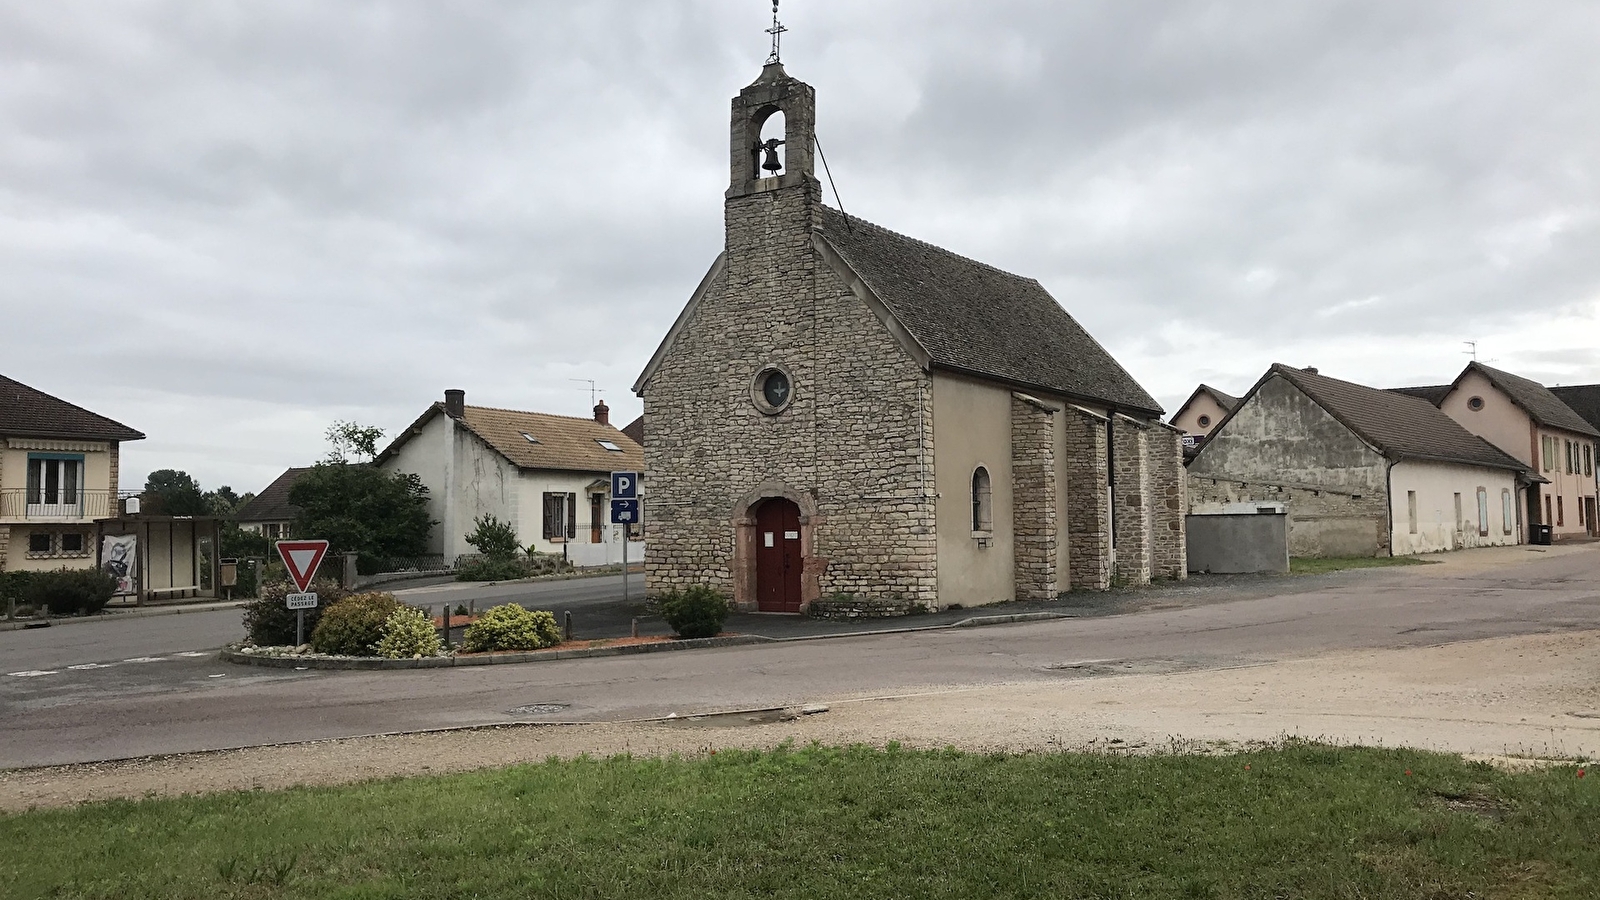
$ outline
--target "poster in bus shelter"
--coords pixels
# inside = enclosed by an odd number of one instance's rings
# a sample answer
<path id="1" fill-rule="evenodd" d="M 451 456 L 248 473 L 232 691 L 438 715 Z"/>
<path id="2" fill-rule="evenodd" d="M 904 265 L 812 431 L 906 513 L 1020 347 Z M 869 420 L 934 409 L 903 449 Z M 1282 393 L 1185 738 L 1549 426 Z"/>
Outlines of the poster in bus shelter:
<path id="1" fill-rule="evenodd" d="M 116 594 L 134 594 L 136 589 L 137 536 L 133 535 L 109 535 L 104 538 L 102 550 L 102 569 L 117 579 Z"/>

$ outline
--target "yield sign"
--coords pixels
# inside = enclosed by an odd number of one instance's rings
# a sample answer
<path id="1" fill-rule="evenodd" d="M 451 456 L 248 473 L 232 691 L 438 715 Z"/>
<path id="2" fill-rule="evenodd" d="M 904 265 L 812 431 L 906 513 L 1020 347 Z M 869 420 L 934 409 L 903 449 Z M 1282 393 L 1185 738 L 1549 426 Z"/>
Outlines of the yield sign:
<path id="1" fill-rule="evenodd" d="M 302 540 L 298 541 L 276 541 L 276 549 L 284 562 L 292 579 L 301 592 L 306 592 L 327 551 L 329 544 L 328 540 Z"/>

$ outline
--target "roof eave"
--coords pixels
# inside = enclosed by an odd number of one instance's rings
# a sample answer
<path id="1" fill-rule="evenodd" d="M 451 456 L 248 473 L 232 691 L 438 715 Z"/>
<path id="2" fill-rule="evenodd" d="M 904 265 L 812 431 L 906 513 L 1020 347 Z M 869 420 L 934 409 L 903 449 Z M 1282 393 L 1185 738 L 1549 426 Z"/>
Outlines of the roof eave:
<path id="1" fill-rule="evenodd" d="M 1158 420 L 1164 413 L 1158 406 L 1154 409 L 1068 391 L 1056 387 L 1006 378 L 933 360 L 930 369 L 960 375 L 1020 390 L 1040 392 L 1069 400 L 1076 404 L 1084 404 L 1103 407 L 1121 412 L 1133 412 L 1144 413 Z"/>

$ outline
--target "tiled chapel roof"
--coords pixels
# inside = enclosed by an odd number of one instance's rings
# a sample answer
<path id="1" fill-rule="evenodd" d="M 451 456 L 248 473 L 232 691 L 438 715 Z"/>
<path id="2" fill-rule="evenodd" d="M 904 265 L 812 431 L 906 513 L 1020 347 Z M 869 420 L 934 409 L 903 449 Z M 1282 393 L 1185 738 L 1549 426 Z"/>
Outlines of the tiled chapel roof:
<path id="1" fill-rule="evenodd" d="M 820 208 L 824 237 L 939 367 L 1160 416 L 1162 408 L 1036 280 L 1015 275 L 897 233 L 827 207 Z"/>

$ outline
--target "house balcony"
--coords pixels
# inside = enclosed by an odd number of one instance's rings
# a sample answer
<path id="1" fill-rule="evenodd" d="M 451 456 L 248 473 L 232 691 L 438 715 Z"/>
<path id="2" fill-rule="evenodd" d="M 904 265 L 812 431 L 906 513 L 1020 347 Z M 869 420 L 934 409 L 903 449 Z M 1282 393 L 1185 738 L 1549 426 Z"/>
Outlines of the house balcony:
<path id="1" fill-rule="evenodd" d="M 31 491 L 24 489 L 0 490 L 0 523 L 13 524 L 40 523 L 80 523 L 111 516 L 116 506 L 117 493 L 106 490 L 81 490 Z"/>

